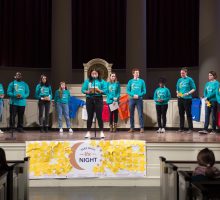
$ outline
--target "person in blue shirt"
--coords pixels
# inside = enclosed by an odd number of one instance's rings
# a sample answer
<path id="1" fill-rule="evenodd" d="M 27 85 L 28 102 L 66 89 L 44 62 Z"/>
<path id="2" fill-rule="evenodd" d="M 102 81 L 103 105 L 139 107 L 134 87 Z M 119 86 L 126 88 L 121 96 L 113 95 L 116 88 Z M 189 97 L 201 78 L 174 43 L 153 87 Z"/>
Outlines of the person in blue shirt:
<path id="1" fill-rule="evenodd" d="M 62 134 L 63 134 L 63 129 L 62 124 L 63 126 L 62 119 L 63 114 L 66 122 L 66 125 L 69 130 L 70 135 L 72 135 L 73 131 L 71 128 L 71 126 L 69 114 L 69 108 L 70 92 L 67 88 L 65 82 L 60 82 L 59 89 L 58 88 L 55 92 L 54 100 L 58 116 L 58 121 L 59 133 Z"/>
<path id="2" fill-rule="evenodd" d="M 177 131 L 182 132 L 186 131 L 184 129 L 185 112 L 186 112 L 189 129 L 188 129 L 187 133 L 189 133 L 189 134 L 193 132 L 193 127 L 191 110 L 192 100 L 192 94 L 196 91 L 196 87 L 194 81 L 191 77 L 187 76 L 187 68 L 185 67 L 183 68 L 182 68 L 180 72 L 181 78 L 178 79 L 176 86 L 176 92 L 178 99 L 178 105 L 180 120 L 180 129 Z"/>
<path id="3" fill-rule="evenodd" d="M 43 75 L 41 75 L 39 84 L 36 87 L 35 92 L 35 96 L 37 100 L 38 98 L 39 118 L 40 132 L 48 132 L 49 120 L 50 103 L 52 99 L 52 90 L 50 84 L 49 84 L 47 76 Z M 43 114 L 44 112 L 45 117 L 44 119 Z"/>
<path id="4" fill-rule="evenodd" d="M 134 115 L 135 105 L 137 108 L 139 117 L 140 129 L 140 133 L 142 133 L 144 132 L 144 128 L 143 109 L 143 97 L 146 93 L 146 86 L 144 80 L 139 78 L 139 70 L 138 68 L 134 68 L 132 71 L 133 78 L 129 80 L 128 85 L 127 83 L 126 91 L 130 98 L 129 99 L 130 120 L 130 130 L 127 132 L 132 133 L 134 132 Z"/>
<path id="5" fill-rule="evenodd" d="M 83 85 L 81 90 L 83 94 L 86 94 L 86 109 L 88 114 L 87 127 L 87 132 L 85 136 L 85 138 L 90 138 L 90 134 L 93 118 L 95 112 L 96 114 L 96 118 L 97 118 L 100 131 L 100 137 L 102 138 L 106 137 L 105 136 L 103 132 L 103 122 L 102 118 L 103 104 L 103 94 L 105 94 L 106 90 L 106 83 L 101 77 L 99 70 L 95 69 L 93 69 L 89 72 L 88 79 L 84 81 Z"/>
<path id="6" fill-rule="evenodd" d="M 0 84 L 0 120 L 2 121 L 3 110 L 4 106 L 3 97 L 4 99 L 4 89 L 2 84 Z M 0 134 L 3 134 L 3 132 L 0 128 Z"/>
<path id="7" fill-rule="evenodd" d="M 24 132 L 23 127 L 23 120 L 26 104 L 26 100 L 29 95 L 29 86 L 23 81 L 22 80 L 22 74 L 19 72 L 17 72 L 14 78 L 15 80 L 8 84 L 7 94 L 10 98 L 10 130 L 13 131 L 14 131 L 15 125 L 15 118 L 18 113 L 18 117 L 17 130 L 19 132 Z"/>
<path id="8" fill-rule="evenodd" d="M 154 99 L 156 106 L 157 115 L 158 127 L 157 133 L 165 133 L 166 123 L 167 120 L 166 117 L 168 106 L 168 101 L 169 101 L 171 97 L 170 91 L 166 86 L 165 88 L 166 79 L 164 78 L 160 78 L 158 82 L 159 83 L 159 87 L 155 90 L 154 95 Z M 163 123 L 161 123 L 161 116 L 162 118 Z"/>
<path id="9" fill-rule="evenodd" d="M 212 112 L 212 130 L 210 134 L 214 134 L 216 133 L 217 117 L 217 104 L 216 91 L 218 90 L 219 86 L 219 82 L 216 80 L 217 76 L 216 72 L 214 71 L 210 71 L 208 75 L 208 79 L 209 81 L 205 84 L 204 93 L 204 97 L 206 101 L 205 110 L 205 119 L 204 130 L 199 131 L 199 133 L 208 134 L 208 127 L 209 125 L 210 115 Z"/>
<path id="10" fill-rule="evenodd" d="M 115 132 L 117 131 L 118 115 L 118 109 L 111 111 L 110 106 L 110 105 L 117 104 L 115 103 L 119 104 L 120 93 L 121 91 L 120 84 L 117 80 L 117 77 L 115 72 L 113 72 L 110 74 L 109 81 L 107 83 L 106 91 L 107 99 L 107 103 L 109 106 L 110 118 L 110 122 L 109 124 L 110 128 L 110 132 Z M 114 119 L 114 124 L 113 122 Z"/>

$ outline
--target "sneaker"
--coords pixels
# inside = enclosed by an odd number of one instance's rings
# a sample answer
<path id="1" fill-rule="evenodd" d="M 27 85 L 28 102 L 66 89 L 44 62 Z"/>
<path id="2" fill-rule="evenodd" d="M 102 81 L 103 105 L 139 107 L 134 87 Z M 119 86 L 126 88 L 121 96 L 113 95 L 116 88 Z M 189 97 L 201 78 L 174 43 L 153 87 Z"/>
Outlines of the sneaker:
<path id="1" fill-rule="evenodd" d="M 184 129 L 179 129 L 178 132 L 184 132 Z"/>
<path id="2" fill-rule="evenodd" d="M 0 134 L 3 134 L 4 133 L 0 128 Z"/>
<path id="3" fill-rule="evenodd" d="M 194 130 L 190 129 L 185 133 L 190 134 L 194 133 L 193 132 L 193 131 Z"/>
<path id="4" fill-rule="evenodd" d="M 20 133 L 24 133 L 24 132 L 23 128 L 17 128 L 17 131 Z"/>
<path id="5" fill-rule="evenodd" d="M 155 132 L 160 133 L 161 133 L 161 128 L 160 128 Z"/>
<path id="6" fill-rule="evenodd" d="M 144 133 L 144 128 L 141 128 L 140 131 L 140 133 Z"/>
<path id="7" fill-rule="evenodd" d="M 100 133 L 100 137 L 103 138 L 105 138 L 105 136 L 102 130 Z"/>
<path id="8" fill-rule="evenodd" d="M 61 127 L 59 130 L 59 133 L 63 133 L 63 129 Z"/>
<path id="9" fill-rule="evenodd" d="M 197 131 L 201 134 L 208 134 L 209 132 L 208 131 L 204 129 L 204 130 Z"/>
<path id="10" fill-rule="evenodd" d="M 90 131 L 87 131 L 86 136 L 85 134 L 84 138 L 90 138 Z"/>
<path id="11" fill-rule="evenodd" d="M 128 133 L 134 133 L 134 128 L 133 130 L 132 128 L 128 130 Z"/>
<path id="12" fill-rule="evenodd" d="M 161 130 L 161 133 L 165 133 L 165 129 L 163 127 Z"/>
<path id="13" fill-rule="evenodd" d="M 212 130 L 210 133 L 210 135 L 215 135 L 217 133 L 216 130 Z"/>
<path id="14" fill-rule="evenodd" d="M 73 131 L 70 127 L 69 129 L 69 134 L 72 135 L 73 133 Z"/>

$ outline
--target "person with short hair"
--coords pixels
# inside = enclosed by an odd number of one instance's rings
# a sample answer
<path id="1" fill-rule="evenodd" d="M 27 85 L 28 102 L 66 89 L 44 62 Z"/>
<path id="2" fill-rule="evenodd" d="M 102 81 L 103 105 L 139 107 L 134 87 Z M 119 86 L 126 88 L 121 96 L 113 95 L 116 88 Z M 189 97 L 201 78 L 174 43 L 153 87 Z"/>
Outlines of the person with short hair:
<path id="1" fill-rule="evenodd" d="M 196 88 L 195 83 L 193 79 L 187 75 L 188 73 L 188 71 L 186 67 L 183 67 L 180 72 L 181 78 L 178 79 L 176 86 L 176 92 L 178 99 L 178 105 L 180 120 L 180 129 L 177 131 L 182 132 L 186 131 L 184 130 L 185 112 L 186 112 L 188 124 L 189 129 L 188 129 L 187 133 L 189 133 L 189 134 L 193 132 L 193 126 L 191 110 L 192 100 L 192 95 L 196 90 Z"/>
<path id="2" fill-rule="evenodd" d="M 214 134 L 216 133 L 217 119 L 217 102 L 216 91 L 218 90 L 219 86 L 219 82 L 216 80 L 217 76 L 216 72 L 214 71 L 210 71 L 208 75 L 208 79 L 209 81 L 205 84 L 204 91 L 204 96 L 206 104 L 205 105 L 205 119 L 204 130 L 199 131 L 199 133 L 207 134 L 209 133 L 208 131 L 210 116 L 211 112 L 212 114 L 212 130 L 210 133 L 210 134 Z"/>
<path id="3" fill-rule="evenodd" d="M 140 127 L 140 133 L 142 133 L 144 132 L 144 128 L 143 109 L 143 97 L 146 93 L 146 85 L 144 80 L 140 78 L 139 79 L 140 71 L 138 68 L 133 68 L 132 72 L 133 78 L 129 80 L 128 85 L 127 83 L 126 91 L 130 98 L 129 99 L 130 120 L 130 130 L 127 132 L 132 133 L 134 132 L 134 115 L 135 107 L 137 107 L 139 119 Z"/>
<path id="4" fill-rule="evenodd" d="M 52 91 L 51 86 L 49 83 L 48 79 L 46 75 L 41 75 L 39 84 L 36 87 L 35 91 L 35 95 L 36 99 L 38 99 L 39 117 L 40 132 L 48 132 L 49 123 L 49 119 L 50 103 L 52 99 Z M 43 112 L 45 116 L 44 118 L 43 116 Z"/>
<path id="5" fill-rule="evenodd" d="M 166 116 L 168 107 L 168 103 L 171 97 L 170 90 L 165 86 L 166 82 L 166 79 L 164 78 L 160 78 L 158 82 L 159 83 L 159 87 L 155 90 L 154 95 L 154 99 L 156 106 L 157 116 L 158 128 L 157 133 L 165 133 L 166 123 Z M 161 117 L 162 119 L 162 124 L 161 121 Z"/>
<path id="6" fill-rule="evenodd" d="M 26 100 L 29 95 L 29 87 L 27 83 L 23 81 L 22 80 L 22 76 L 21 72 L 17 72 L 14 77 L 15 80 L 9 83 L 7 91 L 7 94 L 10 98 L 10 130 L 13 131 L 14 131 L 15 127 L 15 118 L 17 114 L 18 116 L 17 131 L 20 132 L 24 132 L 23 127 L 23 121 L 26 104 Z"/>

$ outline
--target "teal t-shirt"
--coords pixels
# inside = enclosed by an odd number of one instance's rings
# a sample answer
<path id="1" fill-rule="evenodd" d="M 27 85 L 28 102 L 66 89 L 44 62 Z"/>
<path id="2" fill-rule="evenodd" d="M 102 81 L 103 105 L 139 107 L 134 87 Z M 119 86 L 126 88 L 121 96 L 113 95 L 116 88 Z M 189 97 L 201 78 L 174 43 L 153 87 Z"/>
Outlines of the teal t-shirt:
<path id="1" fill-rule="evenodd" d="M 137 78 L 139 79 L 133 79 L 129 80 L 128 84 L 127 85 L 126 90 L 127 94 L 131 97 L 129 98 L 133 98 L 134 95 L 138 95 L 140 98 L 144 98 L 143 97 L 146 93 L 146 87 L 145 83 L 143 79 Z"/>
<path id="2" fill-rule="evenodd" d="M 4 95 L 4 89 L 2 84 L 0 84 L 0 95 Z M 0 102 L 4 101 L 2 100 L 4 99 L 0 98 Z"/>
<path id="3" fill-rule="evenodd" d="M 107 104 L 111 104 L 115 101 L 114 98 L 117 98 L 116 102 L 117 101 L 118 103 L 119 99 L 121 90 L 120 85 L 120 83 L 118 82 L 107 82 L 106 86 L 106 90 L 107 100 L 106 99 Z"/>
<path id="4" fill-rule="evenodd" d="M 88 78 L 83 84 L 81 90 L 83 94 L 86 94 L 86 97 L 99 96 L 101 96 L 106 93 L 106 83 L 105 81 L 101 79 L 102 80 L 97 79 L 90 81 Z M 93 89 L 94 88 L 98 88 L 98 89 L 103 91 L 103 93 L 88 94 L 84 93 L 90 89 Z"/>
<path id="5" fill-rule="evenodd" d="M 204 93 L 204 97 L 207 98 L 208 101 L 212 101 L 216 102 L 217 101 L 216 94 L 216 90 L 218 90 L 219 86 L 219 82 L 216 80 L 212 81 L 210 81 L 205 84 Z"/>
<path id="6" fill-rule="evenodd" d="M 52 91 L 51 86 L 47 86 L 39 84 L 36 86 L 35 93 L 36 100 L 37 99 L 41 99 L 41 97 L 48 97 L 49 95 L 51 101 L 52 99 Z"/>
<path id="7" fill-rule="evenodd" d="M 59 89 L 55 91 L 55 94 L 54 99 L 55 103 L 59 103 L 68 104 L 70 99 L 70 91 L 68 90 L 62 90 L 60 91 Z M 60 97 L 60 92 L 62 92 L 62 94 Z"/>
<path id="8" fill-rule="evenodd" d="M 196 90 L 196 87 L 193 79 L 192 78 L 187 76 L 188 77 L 183 78 L 179 78 L 176 85 L 176 91 L 177 89 L 178 93 L 182 93 L 183 94 L 187 93 L 193 89 Z M 192 95 L 191 94 L 186 96 L 181 97 L 181 98 L 188 99 L 192 99 Z"/>
<path id="9" fill-rule="evenodd" d="M 220 104 L 220 83 L 216 91 L 216 98 L 218 103 Z"/>
<path id="10" fill-rule="evenodd" d="M 157 106 L 158 105 L 164 105 L 168 104 L 168 100 L 169 101 L 171 97 L 170 90 L 168 88 L 164 87 L 160 87 L 156 89 L 154 93 L 154 100 Z M 158 100 L 163 100 L 162 102 L 158 102 Z"/>
<path id="11" fill-rule="evenodd" d="M 10 98 L 10 104 L 12 104 L 18 106 L 26 106 L 26 99 L 29 95 L 30 91 L 29 90 L 29 86 L 23 81 L 19 81 L 16 80 L 12 81 L 9 85 L 7 90 L 7 94 Z M 18 98 L 15 96 L 20 95 L 21 95 L 21 98 Z"/>

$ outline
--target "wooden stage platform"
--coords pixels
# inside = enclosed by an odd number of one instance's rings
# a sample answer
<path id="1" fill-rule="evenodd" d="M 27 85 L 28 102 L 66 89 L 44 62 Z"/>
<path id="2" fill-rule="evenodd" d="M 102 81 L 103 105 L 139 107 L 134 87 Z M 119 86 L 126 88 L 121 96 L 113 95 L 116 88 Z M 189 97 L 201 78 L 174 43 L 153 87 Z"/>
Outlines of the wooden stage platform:
<path id="1" fill-rule="evenodd" d="M 147 171 L 146 177 L 142 178 L 103 178 L 91 179 L 87 178 L 58 180 L 56 179 L 30 180 L 30 186 L 35 187 L 50 187 L 95 186 L 160 186 L 160 164 L 159 157 L 162 156 L 170 160 L 186 160 L 195 161 L 198 153 L 203 148 L 207 147 L 213 150 L 216 156 L 216 160 L 220 160 L 220 134 L 210 135 L 201 135 L 197 132 L 190 134 L 184 133 L 180 133 L 174 130 L 169 130 L 164 134 L 160 134 L 156 133 L 156 130 L 146 130 L 141 135 L 138 131 L 132 134 L 131 134 L 126 131 L 120 131 L 116 133 L 110 133 L 109 131 L 105 131 L 106 140 L 142 140 L 146 141 Z M 17 160 L 25 158 L 26 145 L 24 141 L 56 140 L 84 140 L 85 131 L 76 131 L 70 136 L 68 132 L 64 132 L 62 136 L 56 130 L 52 130 L 47 133 L 40 133 L 39 130 L 26 130 L 25 133 L 21 133 L 15 132 L 16 141 L 4 140 L 11 135 L 7 132 L 2 136 L 0 138 L 0 146 L 5 149 L 7 158 L 9 160 Z"/>
<path id="2" fill-rule="evenodd" d="M 186 132 L 180 133 L 175 130 L 167 130 L 166 133 L 160 134 L 156 133 L 156 130 L 146 130 L 141 135 L 138 130 L 132 134 L 125 131 L 119 131 L 115 133 L 111 133 L 108 131 L 104 132 L 106 137 L 105 140 L 119 140 L 123 139 L 128 140 L 144 140 L 148 143 L 220 143 L 220 132 L 214 135 L 206 134 L 199 134 L 196 130 L 191 134 L 187 134 Z M 0 143 L 22 143 L 26 141 L 49 140 L 84 140 L 84 136 L 86 133 L 86 131 L 74 131 L 72 135 L 69 134 L 68 131 L 64 132 L 61 136 L 57 130 L 51 130 L 47 133 L 40 133 L 39 130 L 27 130 L 23 133 L 14 132 L 15 140 L 6 140 L 6 138 L 10 137 L 11 133 L 6 131 L 0 138 Z M 94 136 L 94 131 L 92 131 L 90 136 Z M 99 132 L 97 130 L 97 136 L 99 136 Z"/>

